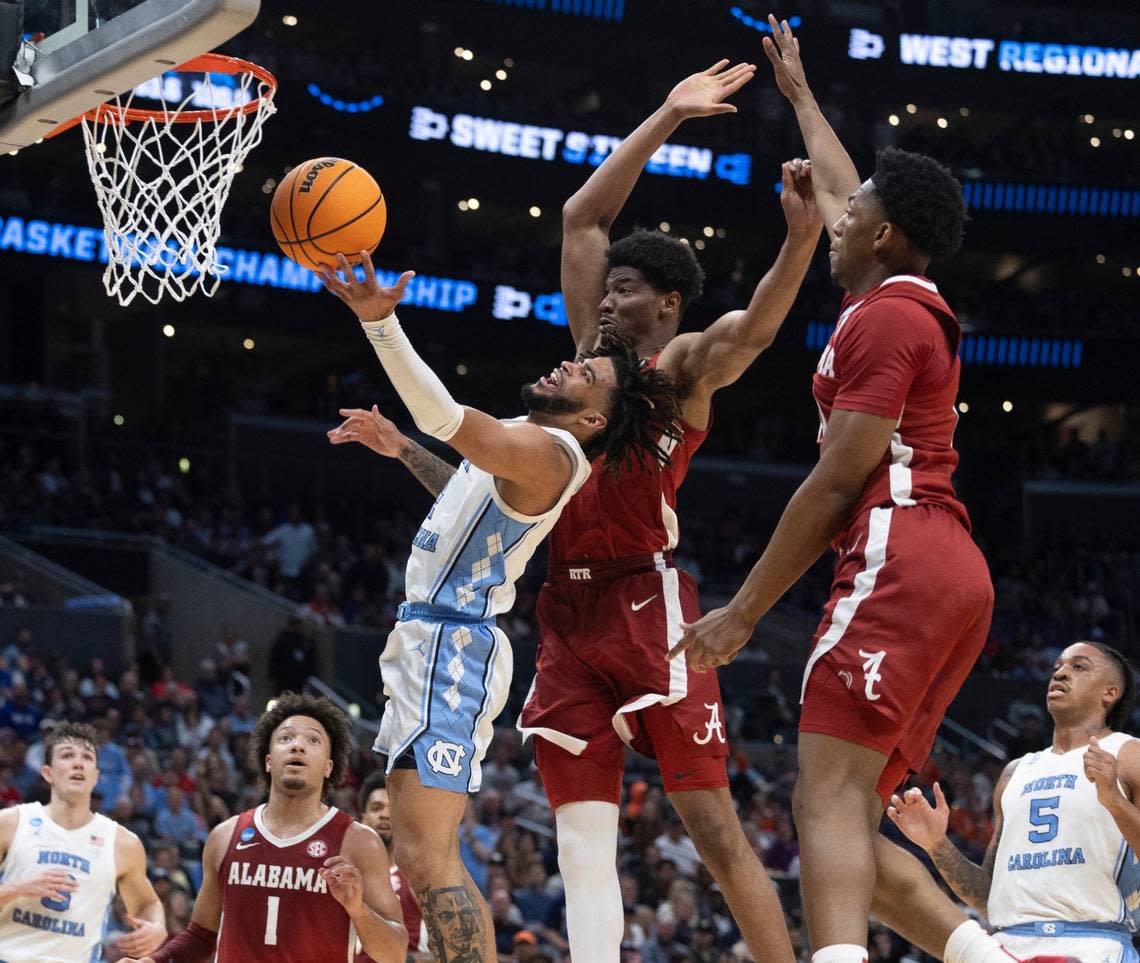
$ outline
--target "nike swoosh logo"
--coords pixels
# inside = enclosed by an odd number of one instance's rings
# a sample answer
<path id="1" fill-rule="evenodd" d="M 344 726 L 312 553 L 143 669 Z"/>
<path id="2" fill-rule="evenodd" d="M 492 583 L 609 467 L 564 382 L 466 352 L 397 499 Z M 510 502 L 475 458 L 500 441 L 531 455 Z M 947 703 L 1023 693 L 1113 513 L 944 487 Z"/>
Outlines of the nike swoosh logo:
<path id="1" fill-rule="evenodd" d="M 634 612 L 638 612 L 656 598 L 657 594 L 639 603 L 631 603 L 631 610 Z"/>
<path id="2" fill-rule="evenodd" d="M 235 845 L 235 850 L 243 850 L 260 844 L 258 840 L 253 842 L 245 843 L 239 843 Z"/>

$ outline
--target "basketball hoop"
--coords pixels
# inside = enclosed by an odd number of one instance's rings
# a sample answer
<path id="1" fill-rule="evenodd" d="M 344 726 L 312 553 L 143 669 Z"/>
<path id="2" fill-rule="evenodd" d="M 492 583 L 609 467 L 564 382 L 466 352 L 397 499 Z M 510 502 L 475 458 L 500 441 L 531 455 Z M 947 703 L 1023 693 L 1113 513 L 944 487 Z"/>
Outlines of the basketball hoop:
<path id="1" fill-rule="evenodd" d="M 179 302 L 199 290 L 212 297 L 229 267 L 220 263 L 216 246 L 220 231 L 220 216 L 235 177 L 249 152 L 261 141 L 263 124 L 275 111 L 276 78 L 266 69 L 241 59 L 208 53 L 180 65 L 174 73 L 202 73 L 205 79 L 176 105 L 160 94 L 162 109 L 153 110 L 134 108 L 135 91 L 95 108 L 72 123 L 82 123 L 88 163 L 103 219 L 108 261 L 103 278 L 106 292 L 126 306 L 139 294 L 155 305 L 166 293 Z M 212 79 L 212 73 L 234 77 L 232 88 Z"/>

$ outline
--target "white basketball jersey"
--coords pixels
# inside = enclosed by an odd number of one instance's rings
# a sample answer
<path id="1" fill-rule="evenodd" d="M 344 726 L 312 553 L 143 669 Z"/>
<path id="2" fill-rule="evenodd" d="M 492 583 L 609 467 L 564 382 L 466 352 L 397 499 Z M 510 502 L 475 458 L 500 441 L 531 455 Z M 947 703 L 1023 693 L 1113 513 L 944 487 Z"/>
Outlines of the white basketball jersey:
<path id="1" fill-rule="evenodd" d="M 1098 802 L 1095 786 L 1084 774 L 1083 757 L 1088 747 L 1082 746 L 1060 755 L 1050 749 L 1026 755 L 1018 762 L 1001 799 L 1003 821 L 988 904 L 990 924 L 997 928 L 1035 921 L 1083 921 L 1120 923 L 1136 929 L 1131 917 L 1136 899 L 1130 888 L 1135 858 L 1109 812 Z M 1115 756 L 1131 736 L 1116 731 L 1098 741 L 1101 747 Z"/>
<path id="2" fill-rule="evenodd" d="M 515 600 L 515 584 L 532 555 L 558 519 L 564 506 L 589 478 L 591 466 L 575 437 L 563 429 L 544 427 L 569 452 L 574 465 L 572 477 L 555 506 L 539 516 L 525 516 L 511 509 L 500 497 L 493 475 L 464 460 L 438 497 L 413 540 L 413 546 L 406 570 L 406 599 L 411 604 L 425 604 L 470 618 L 490 618 L 510 610 Z"/>
<path id="3" fill-rule="evenodd" d="M 13 841 L 0 870 L 4 883 L 36 875 L 48 869 L 65 870 L 78 884 L 78 889 L 58 900 L 49 897 L 16 899 L 0 908 L 0 959 L 6 963 L 85 963 L 98 960 L 110 907 L 116 888 L 115 848 L 117 824 L 98 813 L 83 827 L 69 831 L 54 823 L 40 802 L 19 805 L 19 822 Z"/>

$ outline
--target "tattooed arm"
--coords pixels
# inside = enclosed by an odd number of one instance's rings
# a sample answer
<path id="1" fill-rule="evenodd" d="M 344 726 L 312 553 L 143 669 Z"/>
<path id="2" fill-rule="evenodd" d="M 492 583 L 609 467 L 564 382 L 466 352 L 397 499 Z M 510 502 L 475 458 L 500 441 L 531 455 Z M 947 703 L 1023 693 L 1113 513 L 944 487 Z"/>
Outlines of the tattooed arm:
<path id="1" fill-rule="evenodd" d="M 326 434 L 332 444 L 342 444 L 357 441 L 379 454 L 398 459 L 429 492 L 433 497 L 438 496 L 456 470 L 453 466 L 402 434 L 391 421 L 381 414 L 374 404 L 370 411 L 343 409 L 339 412 L 348 420 Z"/>
<path id="2" fill-rule="evenodd" d="M 918 789 L 911 789 L 902 796 L 894 795 L 886 813 L 911 841 L 925 850 L 943 878 L 957 896 L 985 917 L 991 887 L 997 847 L 1001 837 L 1003 819 L 1001 797 L 1019 759 L 1008 764 L 998 781 L 993 793 L 994 831 L 981 866 L 971 862 L 946 836 L 949 809 L 939 784 L 934 785 L 936 807 L 931 807 Z"/>
<path id="3" fill-rule="evenodd" d="M 434 496 L 438 496 L 452 476 L 456 473 L 456 468 L 411 439 L 402 436 L 402 445 L 396 457 L 404 464 L 418 481 Z"/>
<path id="4" fill-rule="evenodd" d="M 465 872 L 462 884 L 437 888 L 424 888 L 416 892 L 434 959 L 442 963 L 496 963 L 497 955 L 489 915 L 485 910 L 485 904 L 469 876 Z"/>

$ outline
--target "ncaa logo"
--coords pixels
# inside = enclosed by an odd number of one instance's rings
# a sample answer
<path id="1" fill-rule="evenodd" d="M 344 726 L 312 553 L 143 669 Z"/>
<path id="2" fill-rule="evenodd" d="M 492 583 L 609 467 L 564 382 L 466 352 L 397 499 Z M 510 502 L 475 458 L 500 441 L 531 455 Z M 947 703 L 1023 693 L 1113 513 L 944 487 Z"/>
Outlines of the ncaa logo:
<path id="1" fill-rule="evenodd" d="M 240 835 L 240 841 L 246 843 L 252 840 L 256 834 L 255 830 L 251 827 L 247 827 Z"/>
<path id="2" fill-rule="evenodd" d="M 884 40 L 881 35 L 858 28 L 854 28 L 850 31 L 848 54 L 851 59 L 861 60 L 882 58 L 885 47 Z"/>
<path id="3" fill-rule="evenodd" d="M 427 755 L 428 762 L 434 772 L 450 776 L 458 776 L 462 770 L 462 762 L 466 755 L 465 748 L 456 744 L 437 740 L 429 749 Z"/>
<path id="4" fill-rule="evenodd" d="M 313 858 L 321 858 L 327 855 L 328 851 L 328 845 L 322 840 L 318 839 L 310 842 L 306 849 L 307 854 Z"/>

